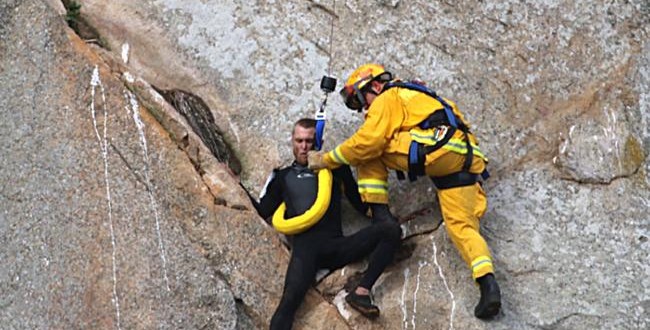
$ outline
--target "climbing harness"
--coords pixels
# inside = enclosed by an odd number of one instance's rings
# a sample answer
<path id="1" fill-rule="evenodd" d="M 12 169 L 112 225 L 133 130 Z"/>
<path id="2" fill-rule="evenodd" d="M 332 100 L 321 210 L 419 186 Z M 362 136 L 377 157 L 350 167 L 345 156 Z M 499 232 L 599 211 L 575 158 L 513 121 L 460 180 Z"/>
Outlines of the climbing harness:
<path id="1" fill-rule="evenodd" d="M 435 111 L 427 118 L 410 131 L 412 141 L 409 148 L 408 159 L 408 176 L 410 181 L 415 181 L 417 177 L 425 175 L 425 164 L 426 155 L 442 148 L 454 151 L 466 155 L 462 170 L 445 176 L 430 178 L 438 189 L 444 189 L 470 185 L 478 181 L 478 175 L 469 172 L 475 154 L 487 161 L 487 159 L 476 145 L 471 143 L 470 132 L 466 124 L 454 114 L 451 106 L 442 97 L 438 96 L 436 92 L 417 82 L 410 82 L 394 81 L 386 84 L 383 91 L 396 87 L 404 88 L 424 93 L 438 101 L 443 107 L 442 111 Z M 465 145 L 463 146 L 461 141 L 456 141 L 452 138 L 457 130 L 463 132 Z M 480 175 L 483 181 L 488 179 L 489 173 L 486 168 Z M 397 171 L 398 179 L 402 180 L 405 178 L 403 172 Z"/>
<path id="2" fill-rule="evenodd" d="M 288 235 L 293 235 L 303 232 L 313 226 L 322 218 L 329 207 L 331 199 L 331 195 L 333 176 L 330 169 L 323 169 L 318 172 L 318 188 L 316 200 L 312 206 L 302 214 L 289 219 L 285 219 L 286 204 L 282 203 L 274 213 L 272 223 L 275 229 L 279 232 Z M 320 151 L 323 145 L 323 140 L 326 117 L 326 107 L 329 94 L 335 90 L 337 81 L 335 78 L 331 77 L 332 43 L 334 28 L 334 16 L 331 22 L 331 26 L 329 40 L 329 51 L 328 70 L 327 75 L 323 76 L 320 83 L 320 87 L 324 94 L 320 105 L 315 114 L 316 125 L 314 146 L 315 150 Z M 336 0 L 334 0 L 332 12 L 335 12 L 335 8 Z"/>

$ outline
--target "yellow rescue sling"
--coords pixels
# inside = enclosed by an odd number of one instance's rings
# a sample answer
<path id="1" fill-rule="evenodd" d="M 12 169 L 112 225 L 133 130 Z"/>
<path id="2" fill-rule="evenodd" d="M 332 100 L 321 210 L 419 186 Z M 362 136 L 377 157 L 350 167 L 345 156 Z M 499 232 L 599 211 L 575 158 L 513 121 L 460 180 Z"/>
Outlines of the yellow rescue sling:
<path id="1" fill-rule="evenodd" d="M 323 169 L 318 172 L 318 190 L 315 202 L 309 209 L 302 214 L 285 220 L 284 215 L 286 210 L 286 206 L 284 202 L 280 205 L 273 215 L 272 222 L 275 229 L 279 232 L 288 235 L 294 235 L 305 231 L 313 226 L 323 217 L 329 206 L 331 199 L 331 195 L 333 180 L 332 172 L 328 169 Z"/>

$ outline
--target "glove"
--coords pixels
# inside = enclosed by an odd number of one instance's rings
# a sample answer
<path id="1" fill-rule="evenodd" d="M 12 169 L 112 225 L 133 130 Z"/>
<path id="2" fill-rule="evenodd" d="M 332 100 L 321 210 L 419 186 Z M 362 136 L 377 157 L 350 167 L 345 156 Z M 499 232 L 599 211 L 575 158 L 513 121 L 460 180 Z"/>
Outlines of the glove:
<path id="1" fill-rule="evenodd" d="M 313 151 L 313 150 L 308 152 L 308 167 L 313 170 L 318 170 L 322 169 L 327 168 L 327 165 L 324 163 L 323 158 L 325 154 L 323 153 L 325 152 L 317 151 Z"/>

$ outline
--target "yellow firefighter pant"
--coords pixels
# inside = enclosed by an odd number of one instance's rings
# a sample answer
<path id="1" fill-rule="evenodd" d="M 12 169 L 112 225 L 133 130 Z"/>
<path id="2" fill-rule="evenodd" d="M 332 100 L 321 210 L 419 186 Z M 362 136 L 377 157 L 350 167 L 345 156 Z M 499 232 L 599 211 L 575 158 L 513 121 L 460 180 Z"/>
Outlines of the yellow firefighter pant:
<path id="1" fill-rule="evenodd" d="M 472 271 L 472 275 L 474 279 L 493 272 L 492 258 L 486 242 L 479 232 L 479 220 L 484 214 L 487 208 L 487 198 L 479 183 L 468 186 L 438 190 L 437 193 L 444 222 L 449 236 L 461 255 Z M 384 154 L 379 158 L 375 159 L 357 166 L 360 193 L 364 202 L 384 204 L 388 204 L 388 168 L 397 170 L 408 171 L 408 156 L 401 154 Z M 427 159 L 425 171 L 428 176 L 442 176 L 461 171 L 466 156 L 452 152 L 448 152 L 433 160 Z M 485 169 L 485 162 L 480 158 L 475 156 L 469 172 L 480 173 Z"/>

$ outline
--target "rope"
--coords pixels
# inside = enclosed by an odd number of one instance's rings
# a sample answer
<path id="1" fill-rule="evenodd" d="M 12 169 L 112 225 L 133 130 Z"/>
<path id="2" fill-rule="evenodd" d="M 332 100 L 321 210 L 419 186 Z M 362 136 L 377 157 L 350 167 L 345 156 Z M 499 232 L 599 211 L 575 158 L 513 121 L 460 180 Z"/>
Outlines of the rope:
<path id="1" fill-rule="evenodd" d="M 333 5 L 332 10 L 333 16 L 332 16 L 330 33 L 329 38 L 329 51 L 328 68 L 327 72 L 328 76 L 331 76 L 331 66 L 333 54 L 332 55 L 334 24 L 336 17 L 336 13 L 335 8 L 336 4 L 336 0 L 333 0 Z"/>
<path id="2" fill-rule="evenodd" d="M 331 72 L 333 53 L 332 55 L 333 43 L 334 21 L 336 17 L 335 6 L 337 0 L 333 0 L 332 14 L 331 27 L 329 37 L 329 46 L 328 61 L 327 76 L 323 76 L 321 83 L 321 89 L 325 92 L 319 109 L 316 113 L 315 118 L 317 122 L 316 125 L 316 133 L 315 150 L 321 150 L 322 146 L 325 125 L 326 115 L 325 109 L 329 93 L 335 89 L 336 79 L 331 77 Z"/>

